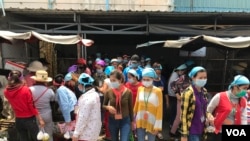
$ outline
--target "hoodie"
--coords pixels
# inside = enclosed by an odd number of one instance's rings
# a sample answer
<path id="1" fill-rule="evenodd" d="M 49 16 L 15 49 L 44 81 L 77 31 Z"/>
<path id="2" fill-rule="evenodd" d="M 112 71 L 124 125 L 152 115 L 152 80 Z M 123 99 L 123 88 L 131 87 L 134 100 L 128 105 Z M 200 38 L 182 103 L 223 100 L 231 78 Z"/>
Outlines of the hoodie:
<path id="1" fill-rule="evenodd" d="M 33 103 L 33 98 L 30 90 L 26 85 L 20 84 L 21 85 L 11 86 L 7 86 L 5 90 L 4 89 L 4 94 L 5 96 L 8 100 L 11 105 L 16 117 L 19 118 L 26 118 L 30 117 L 35 116 L 39 113 L 38 112 Z"/>

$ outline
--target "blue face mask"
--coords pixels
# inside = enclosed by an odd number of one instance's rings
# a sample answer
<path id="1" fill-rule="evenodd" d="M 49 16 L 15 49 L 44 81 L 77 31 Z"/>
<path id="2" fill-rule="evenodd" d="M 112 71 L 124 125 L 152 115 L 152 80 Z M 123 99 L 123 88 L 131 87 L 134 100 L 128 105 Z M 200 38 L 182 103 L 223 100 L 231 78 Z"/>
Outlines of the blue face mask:
<path id="1" fill-rule="evenodd" d="M 111 87 L 114 88 L 118 88 L 120 86 L 119 82 L 115 81 L 116 82 L 111 82 Z"/>
<path id="2" fill-rule="evenodd" d="M 133 63 L 129 66 L 132 68 L 134 68 L 138 67 L 138 64 L 137 63 Z"/>
<path id="3" fill-rule="evenodd" d="M 207 79 L 197 79 L 194 81 L 194 85 L 198 86 L 199 87 L 204 87 L 206 85 L 207 81 Z"/>

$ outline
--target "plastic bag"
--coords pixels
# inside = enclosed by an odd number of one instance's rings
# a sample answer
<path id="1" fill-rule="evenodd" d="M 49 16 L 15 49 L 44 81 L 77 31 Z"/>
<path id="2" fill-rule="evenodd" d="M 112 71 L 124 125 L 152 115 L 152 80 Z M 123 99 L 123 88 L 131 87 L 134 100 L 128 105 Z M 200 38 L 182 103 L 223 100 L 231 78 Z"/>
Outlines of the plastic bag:
<path id="1" fill-rule="evenodd" d="M 49 134 L 45 132 L 44 128 L 41 128 L 38 134 L 37 135 L 37 140 L 48 141 L 49 141 L 50 136 L 49 135 Z"/>

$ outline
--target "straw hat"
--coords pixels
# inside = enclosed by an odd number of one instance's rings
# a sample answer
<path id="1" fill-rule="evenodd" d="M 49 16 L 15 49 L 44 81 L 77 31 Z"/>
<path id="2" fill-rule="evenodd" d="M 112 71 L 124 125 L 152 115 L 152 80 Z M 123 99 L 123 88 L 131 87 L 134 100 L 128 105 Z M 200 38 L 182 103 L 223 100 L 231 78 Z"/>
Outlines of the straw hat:
<path id="1" fill-rule="evenodd" d="M 33 61 L 28 65 L 30 66 L 26 69 L 32 72 L 35 72 L 39 70 L 47 70 L 47 67 L 43 66 L 43 64 L 39 61 Z"/>
<path id="2" fill-rule="evenodd" d="M 240 62 L 236 65 L 232 66 L 233 69 L 237 71 L 244 71 L 248 66 L 246 62 Z"/>
<path id="3" fill-rule="evenodd" d="M 39 82 L 51 82 L 52 80 L 52 78 L 50 77 L 48 77 L 48 73 L 44 70 L 40 70 L 36 71 L 36 72 L 35 76 L 31 76 L 32 79 Z"/>

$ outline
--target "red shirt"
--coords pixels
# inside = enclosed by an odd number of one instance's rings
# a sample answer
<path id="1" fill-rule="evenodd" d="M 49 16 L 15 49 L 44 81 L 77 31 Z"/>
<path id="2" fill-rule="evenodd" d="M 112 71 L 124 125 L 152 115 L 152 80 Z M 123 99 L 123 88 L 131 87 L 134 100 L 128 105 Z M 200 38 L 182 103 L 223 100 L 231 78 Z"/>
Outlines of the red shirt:
<path id="1" fill-rule="evenodd" d="M 132 98 L 133 106 L 134 106 L 136 99 L 138 88 L 139 87 L 143 85 L 141 84 L 143 83 L 139 82 L 135 85 L 132 84 L 128 82 L 124 85 L 127 87 L 127 88 L 131 90 L 132 94 Z"/>
<path id="2" fill-rule="evenodd" d="M 26 118 L 30 117 L 35 116 L 39 113 L 38 112 L 33 103 L 33 99 L 32 94 L 29 88 L 25 85 L 18 85 L 14 87 L 8 87 L 4 90 L 4 94 L 7 99 L 12 107 L 12 108 L 14 112 L 16 117 L 19 118 Z"/>

